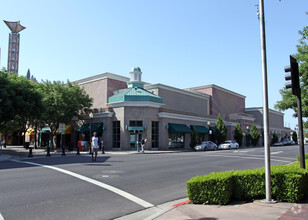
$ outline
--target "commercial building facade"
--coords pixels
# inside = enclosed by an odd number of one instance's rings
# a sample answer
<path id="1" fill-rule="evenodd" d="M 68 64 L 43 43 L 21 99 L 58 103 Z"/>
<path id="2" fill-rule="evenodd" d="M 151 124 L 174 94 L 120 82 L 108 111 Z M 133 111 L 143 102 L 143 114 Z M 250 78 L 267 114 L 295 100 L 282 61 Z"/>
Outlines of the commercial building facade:
<path id="1" fill-rule="evenodd" d="M 222 116 L 228 129 L 227 138 L 233 140 L 233 130 L 237 122 L 241 125 L 244 132 L 248 132 L 252 124 L 256 125 L 262 134 L 262 121 L 260 116 L 262 108 L 245 108 L 245 96 L 223 88 L 216 85 L 209 85 L 184 89 L 180 89 L 166 85 L 160 84 L 152 84 L 146 83 L 141 80 L 142 73 L 140 67 L 134 67 L 130 72 L 130 78 L 125 77 L 109 73 L 105 73 L 83 79 L 76 81 L 79 86 L 83 87 L 88 94 L 93 98 L 93 117 L 91 121 L 94 128 L 90 130 L 98 132 L 106 150 L 116 149 L 121 150 L 135 150 L 138 143 L 144 138 L 146 139 L 145 149 L 150 150 L 165 150 L 175 148 L 190 148 L 191 135 L 192 129 L 196 129 L 200 141 L 210 139 L 216 123 L 218 114 Z M 281 132 L 281 136 L 286 135 L 290 136 L 290 130 L 283 127 L 283 114 L 275 111 L 271 109 L 270 122 L 270 126 L 272 126 L 272 131 L 276 130 Z M 87 136 L 83 136 L 82 133 L 89 133 L 89 129 L 83 129 L 90 126 L 90 117 L 81 122 L 77 122 L 74 126 L 74 130 L 79 134 L 74 139 L 88 138 Z M 247 144 L 244 140 L 243 145 Z"/>

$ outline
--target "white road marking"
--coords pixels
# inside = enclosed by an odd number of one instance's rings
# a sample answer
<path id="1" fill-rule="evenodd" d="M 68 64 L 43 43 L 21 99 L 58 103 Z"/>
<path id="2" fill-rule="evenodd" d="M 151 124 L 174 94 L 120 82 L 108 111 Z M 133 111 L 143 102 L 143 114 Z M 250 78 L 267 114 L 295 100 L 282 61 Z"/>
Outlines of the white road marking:
<path id="1" fill-rule="evenodd" d="M 278 152 L 274 152 L 270 153 L 271 155 L 276 154 L 282 153 L 284 151 L 276 151 Z"/>
<path id="2" fill-rule="evenodd" d="M 98 186 L 108 190 L 136 203 L 146 208 L 153 207 L 154 205 L 131 194 L 117 188 L 104 183 L 98 181 L 81 175 L 64 169 L 52 166 L 36 163 L 25 161 L 14 160 L 12 159 L 11 161 L 33 165 L 42 167 L 47 168 L 61 172 L 74 177 L 80 179 Z"/>
<path id="3" fill-rule="evenodd" d="M 212 154 L 210 155 L 203 155 L 206 156 L 211 156 L 226 157 L 238 158 L 249 159 L 260 160 L 264 160 L 264 157 L 247 157 L 232 155 L 221 155 L 223 154 L 217 155 Z M 282 160 L 272 159 L 271 157 L 271 161 L 282 162 L 286 163 L 290 163 L 291 162 L 290 160 L 286 161 L 287 160 Z"/>
<path id="4" fill-rule="evenodd" d="M 0 220 L 4 220 L 4 218 L 0 212 Z"/>

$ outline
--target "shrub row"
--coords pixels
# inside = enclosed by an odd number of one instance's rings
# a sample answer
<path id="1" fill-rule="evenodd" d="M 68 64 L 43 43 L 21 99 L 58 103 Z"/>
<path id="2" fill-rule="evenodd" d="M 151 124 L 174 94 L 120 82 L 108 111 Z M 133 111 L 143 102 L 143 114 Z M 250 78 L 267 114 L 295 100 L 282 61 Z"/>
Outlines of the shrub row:
<path id="1" fill-rule="evenodd" d="M 238 171 L 228 171 L 193 177 L 187 183 L 187 195 L 191 202 L 197 204 L 226 204 L 232 201 L 260 199 L 265 198 L 265 168 L 248 170 Z M 299 202 L 308 197 L 308 169 L 300 169 L 299 162 L 289 165 L 277 165 L 271 167 L 271 187 L 273 199 L 280 201 L 291 202 Z M 308 160 L 306 160 L 306 164 L 308 165 Z"/>

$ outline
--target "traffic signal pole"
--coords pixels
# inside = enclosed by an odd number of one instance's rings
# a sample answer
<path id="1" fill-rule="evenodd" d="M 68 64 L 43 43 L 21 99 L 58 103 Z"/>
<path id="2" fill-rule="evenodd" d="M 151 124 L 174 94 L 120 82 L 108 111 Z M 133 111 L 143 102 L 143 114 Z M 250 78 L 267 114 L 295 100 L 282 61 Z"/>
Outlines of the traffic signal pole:
<path id="1" fill-rule="evenodd" d="M 264 144 L 265 166 L 265 179 L 266 193 L 266 197 L 265 202 L 272 202 L 271 197 L 271 185 L 270 152 L 269 131 L 269 119 L 268 98 L 267 68 L 266 53 L 266 48 L 265 27 L 264 5 L 264 0 L 259 0 L 260 12 L 260 26 L 261 48 L 262 70 L 263 92 L 263 116 L 264 138 Z"/>
<path id="2" fill-rule="evenodd" d="M 299 146 L 300 164 L 301 168 L 305 169 L 305 158 L 304 141 L 303 130 L 302 115 L 302 111 L 301 94 L 301 90 L 299 87 L 297 93 L 297 97 L 298 115 L 298 125 L 299 131 L 298 129 L 299 135 Z"/>
<path id="3" fill-rule="evenodd" d="M 287 82 L 285 88 L 288 89 L 292 88 L 292 94 L 296 96 L 297 97 L 298 117 L 298 124 L 299 132 L 298 130 L 299 142 L 299 146 L 300 164 L 301 168 L 305 169 L 305 162 L 304 141 L 303 132 L 302 113 L 301 92 L 299 76 L 299 70 L 297 61 L 294 57 L 290 56 L 290 66 L 285 67 L 285 69 L 284 69 L 287 74 L 285 76 L 286 81 L 291 80 L 291 82 Z"/>

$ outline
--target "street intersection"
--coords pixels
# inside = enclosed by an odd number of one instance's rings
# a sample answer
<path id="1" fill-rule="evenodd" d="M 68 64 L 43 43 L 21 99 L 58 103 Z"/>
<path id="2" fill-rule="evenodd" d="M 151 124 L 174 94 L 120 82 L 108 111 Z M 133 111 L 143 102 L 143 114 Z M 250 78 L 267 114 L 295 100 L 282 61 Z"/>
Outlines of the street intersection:
<path id="1" fill-rule="evenodd" d="M 88 153 L 77 156 L 73 153 L 68 153 L 67 156 L 53 155 L 49 158 L 43 155 L 30 158 L 17 156 L 5 161 L 0 161 L 0 212 L 3 219 L 113 219 L 158 206 L 165 203 L 186 198 L 186 183 L 191 177 L 220 171 L 259 168 L 264 166 L 264 152 L 262 147 L 234 150 L 198 152 L 161 152 L 149 151 L 144 154 L 130 153 L 118 153 L 108 152 L 99 155 L 97 162 L 92 162 Z M 286 164 L 294 162 L 298 153 L 298 146 L 271 147 L 271 165 Z"/>

